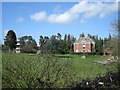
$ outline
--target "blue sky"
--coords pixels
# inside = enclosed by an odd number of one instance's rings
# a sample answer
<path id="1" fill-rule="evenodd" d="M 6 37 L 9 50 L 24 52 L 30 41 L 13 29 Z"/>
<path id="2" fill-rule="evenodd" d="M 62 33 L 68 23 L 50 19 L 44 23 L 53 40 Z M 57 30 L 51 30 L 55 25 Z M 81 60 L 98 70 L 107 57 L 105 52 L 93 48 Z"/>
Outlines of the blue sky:
<path id="1" fill-rule="evenodd" d="M 38 44 L 39 40 L 39 36 L 41 35 L 46 36 L 56 35 L 57 33 L 61 33 L 63 37 L 65 33 L 66 34 L 70 34 L 78 38 L 80 33 L 84 32 L 87 36 L 88 33 L 92 35 L 98 35 L 98 36 L 103 38 L 108 36 L 109 33 L 112 33 L 111 30 L 112 29 L 110 23 L 114 21 L 116 19 L 118 19 L 118 15 L 117 4 L 113 3 L 103 3 L 99 2 L 95 3 L 87 2 L 87 0 L 80 2 L 33 2 L 3 2 L 2 5 L 2 37 L 3 39 L 8 30 L 14 30 L 16 33 L 17 37 L 20 37 L 26 35 L 31 35 L 37 42 Z"/>

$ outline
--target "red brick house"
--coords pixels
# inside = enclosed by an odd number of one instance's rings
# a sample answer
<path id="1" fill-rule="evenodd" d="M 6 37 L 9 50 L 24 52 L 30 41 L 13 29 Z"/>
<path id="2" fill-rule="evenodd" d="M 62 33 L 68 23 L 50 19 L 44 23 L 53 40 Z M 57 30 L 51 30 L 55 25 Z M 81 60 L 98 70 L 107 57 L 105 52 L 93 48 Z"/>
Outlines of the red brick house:
<path id="1" fill-rule="evenodd" d="M 88 33 L 88 37 L 83 37 L 83 35 L 81 33 L 80 36 L 75 42 L 74 44 L 73 42 L 74 46 L 74 52 L 95 52 L 95 43 L 89 34 Z"/>

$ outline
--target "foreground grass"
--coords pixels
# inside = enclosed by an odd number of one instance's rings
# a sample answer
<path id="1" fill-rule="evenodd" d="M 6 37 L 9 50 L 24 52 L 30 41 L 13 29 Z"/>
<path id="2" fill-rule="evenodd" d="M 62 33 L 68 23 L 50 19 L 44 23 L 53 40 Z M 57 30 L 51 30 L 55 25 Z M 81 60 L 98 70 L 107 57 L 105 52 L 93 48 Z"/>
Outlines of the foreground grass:
<path id="1" fill-rule="evenodd" d="M 2 56 L 2 62 L 3 68 L 2 73 L 3 71 L 2 77 L 3 81 L 2 84 L 3 88 L 8 87 L 13 88 L 27 88 L 32 87 L 32 88 L 36 87 L 40 88 L 49 87 L 69 87 L 80 82 L 82 80 L 88 78 L 93 78 L 100 75 L 105 75 L 105 73 L 109 70 L 115 70 L 116 68 L 116 64 L 104 65 L 94 63 L 94 61 L 101 60 L 105 59 L 103 57 L 97 56 L 88 55 L 86 59 L 82 59 L 80 55 L 56 55 L 52 56 L 48 55 L 35 55 L 21 54 L 7 53 L 3 53 Z"/>
<path id="2" fill-rule="evenodd" d="M 94 61 L 101 61 L 106 59 L 101 57 L 102 56 L 87 55 L 86 56 L 87 58 L 86 59 L 82 59 L 81 56 L 82 55 L 58 55 L 56 56 L 63 57 L 63 59 L 65 59 L 64 56 L 70 57 L 70 59 L 68 60 L 72 61 L 73 66 L 72 71 L 72 72 L 76 72 L 81 78 L 81 81 L 83 79 L 97 77 L 95 76 L 100 76 L 101 74 L 101 76 L 105 75 L 107 71 L 112 70 L 110 71 L 115 71 L 116 69 L 117 64 L 102 65 L 97 63 L 94 63 Z"/>

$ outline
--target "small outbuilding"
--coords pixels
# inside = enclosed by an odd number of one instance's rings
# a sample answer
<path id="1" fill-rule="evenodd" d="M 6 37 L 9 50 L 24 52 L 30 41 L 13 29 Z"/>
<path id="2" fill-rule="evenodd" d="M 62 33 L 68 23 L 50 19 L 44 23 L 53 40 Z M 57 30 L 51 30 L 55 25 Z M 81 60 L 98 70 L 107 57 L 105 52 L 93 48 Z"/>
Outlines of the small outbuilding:
<path id="1" fill-rule="evenodd" d="M 15 52 L 16 50 L 16 53 L 21 53 L 21 46 L 20 41 L 17 41 L 16 48 Z"/>

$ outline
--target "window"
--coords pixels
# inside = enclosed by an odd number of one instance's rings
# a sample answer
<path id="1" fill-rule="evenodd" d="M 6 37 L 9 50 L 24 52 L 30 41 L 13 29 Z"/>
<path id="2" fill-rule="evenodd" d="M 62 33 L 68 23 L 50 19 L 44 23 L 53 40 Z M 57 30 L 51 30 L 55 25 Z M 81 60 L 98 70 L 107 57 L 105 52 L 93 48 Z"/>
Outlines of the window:
<path id="1" fill-rule="evenodd" d="M 75 51 L 78 52 L 78 50 Z"/>
<path id="2" fill-rule="evenodd" d="M 83 49 L 85 49 L 85 45 L 83 43 Z"/>

